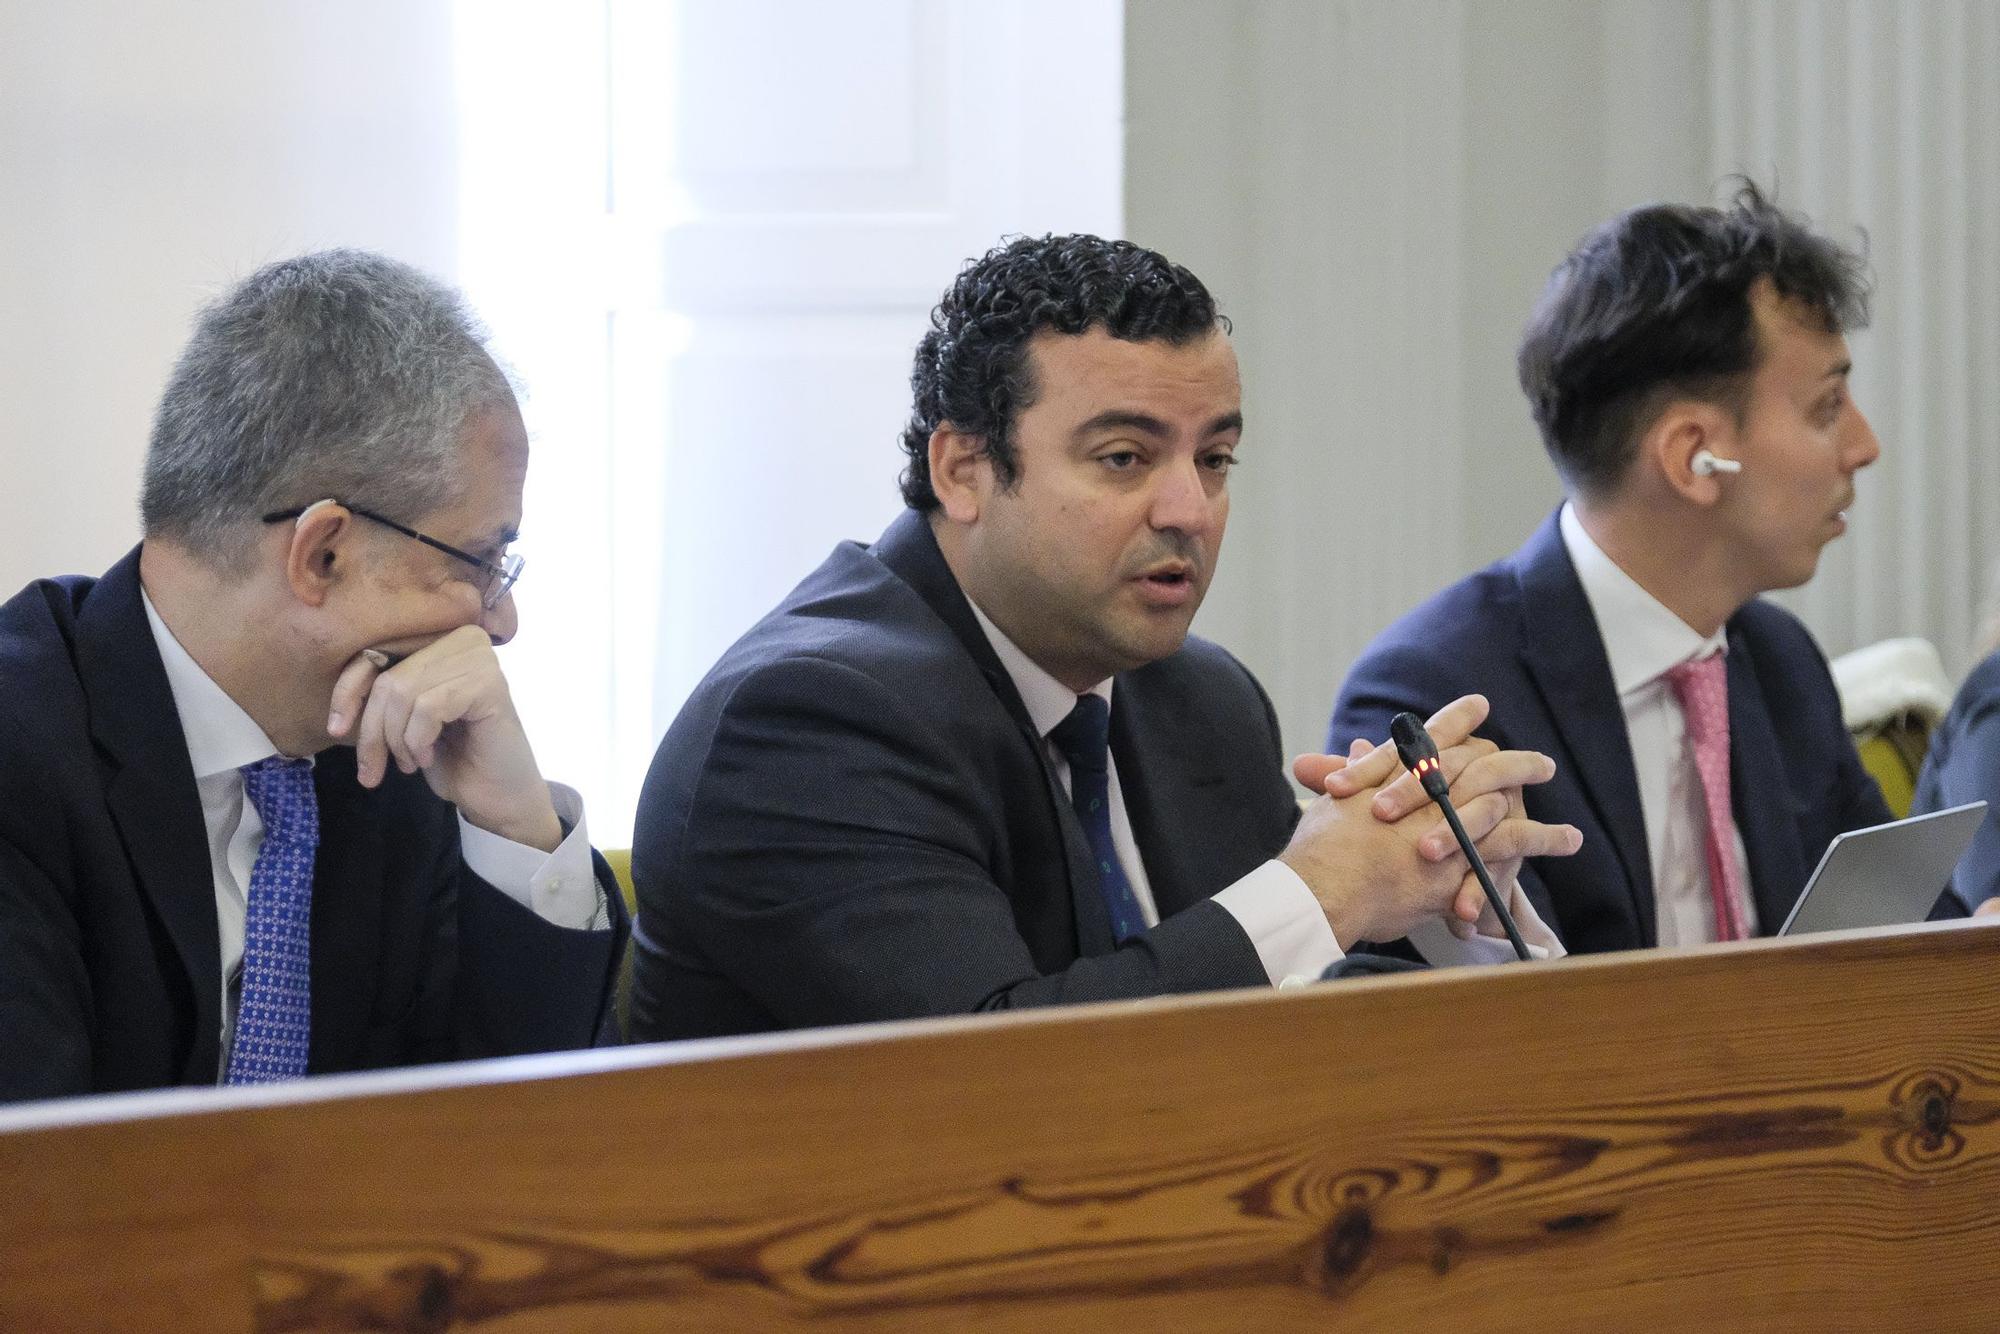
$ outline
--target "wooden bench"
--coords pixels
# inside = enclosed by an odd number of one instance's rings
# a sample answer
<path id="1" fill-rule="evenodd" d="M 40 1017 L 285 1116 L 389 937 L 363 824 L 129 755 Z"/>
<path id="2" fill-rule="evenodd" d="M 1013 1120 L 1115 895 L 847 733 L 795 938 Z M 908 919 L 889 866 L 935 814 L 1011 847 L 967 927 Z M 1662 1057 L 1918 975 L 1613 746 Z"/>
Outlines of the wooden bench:
<path id="1" fill-rule="evenodd" d="M 2000 927 L 1964 924 L 1377 979 L 1315 987 L 445 1066 L 242 1091 L 180 1090 L 0 1110 L 0 1329 L 230 1330 L 1089 1329 L 1698 1331 L 1995 1329 L 2000 1313 Z"/>

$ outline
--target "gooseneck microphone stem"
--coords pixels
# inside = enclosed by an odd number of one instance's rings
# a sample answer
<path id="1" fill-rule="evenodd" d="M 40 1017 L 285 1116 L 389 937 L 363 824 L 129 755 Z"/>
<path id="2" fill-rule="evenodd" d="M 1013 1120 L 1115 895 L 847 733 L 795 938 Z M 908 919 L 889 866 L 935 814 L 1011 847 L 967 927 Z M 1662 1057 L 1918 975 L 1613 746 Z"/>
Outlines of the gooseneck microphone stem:
<path id="1" fill-rule="evenodd" d="M 1466 857 L 1518 959 L 1529 962 L 1531 955 L 1510 912 L 1498 892 L 1482 857 L 1469 837 L 1449 796 L 1449 784 L 1442 771 L 1435 742 L 1414 713 L 1406 712 L 1396 715 L 1391 722 L 1391 734 L 1404 767 L 1417 776 L 1424 790 L 1441 809 L 1461 851 Z"/>
<path id="2" fill-rule="evenodd" d="M 1492 880 L 1483 859 L 1468 836 L 1452 803 L 1448 796 L 1436 799 L 1462 851 L 1466 855 L 1489 903 L 1493 908 L 1518 959 L 1529 962 L 1531 956 L 1512 916 L 1505 906 Z"/>

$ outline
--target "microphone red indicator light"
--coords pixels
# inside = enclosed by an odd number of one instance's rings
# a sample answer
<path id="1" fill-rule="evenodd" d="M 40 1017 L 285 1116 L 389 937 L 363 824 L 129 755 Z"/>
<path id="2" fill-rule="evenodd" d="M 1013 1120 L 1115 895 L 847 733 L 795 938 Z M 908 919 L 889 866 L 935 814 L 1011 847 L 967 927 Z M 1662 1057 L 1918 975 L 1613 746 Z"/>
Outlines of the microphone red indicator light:
<path id="1" fill-rule="evenodd" d="M 1435 742 L 1415 713 L 1403 712 L 1391 719 L 1391 734 L 1404 767 L 1418 777 L 1425 791 L 1441 809 L 1461 850 L 1466 857 L 1518 958 L 1525 961 L 1531 957 L 1510 913 L 1501 898 L 1479 853 L 1464 829 L 1449 795 L 1449 784 L 1441 770 L 1441 763 Z"/>

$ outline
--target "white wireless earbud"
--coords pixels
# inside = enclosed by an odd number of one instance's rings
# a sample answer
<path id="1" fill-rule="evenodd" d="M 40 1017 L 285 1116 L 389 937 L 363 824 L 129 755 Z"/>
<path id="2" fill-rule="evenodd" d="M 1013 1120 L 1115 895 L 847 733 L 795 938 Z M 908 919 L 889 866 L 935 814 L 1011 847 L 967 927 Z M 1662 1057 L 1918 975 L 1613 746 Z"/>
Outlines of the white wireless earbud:
<path id="1" fill-rule="evenodd" d="M 1741 473 L 1742 465 L 1739 461 L 1717 457 L 1707 449 L 1700 449 L 1693 455 L 1690 462 L 1691 470 L 1696 476 L 1709 477 L 1719 473 L 1728 474 Z"/>

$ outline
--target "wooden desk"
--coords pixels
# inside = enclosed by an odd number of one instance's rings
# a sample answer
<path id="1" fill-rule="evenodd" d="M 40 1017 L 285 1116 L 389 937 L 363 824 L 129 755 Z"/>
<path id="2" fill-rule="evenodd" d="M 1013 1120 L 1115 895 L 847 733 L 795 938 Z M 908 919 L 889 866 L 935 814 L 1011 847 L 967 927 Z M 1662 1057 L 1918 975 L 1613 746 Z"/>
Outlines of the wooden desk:
<path id="1" fill-rule="evenodd" d="M 1083 1329 L 1624 1330 L 1993 1330 L 2000 1319 L 2000 927 L 1968 924 L 1359 981 L 1332 986 L 450 1066 L 247 1090 L 81 1099 L 0 1113 L 0 1329 L 233 1330 Z"/>

